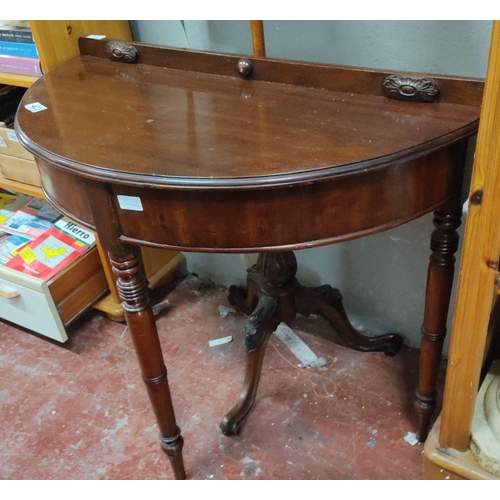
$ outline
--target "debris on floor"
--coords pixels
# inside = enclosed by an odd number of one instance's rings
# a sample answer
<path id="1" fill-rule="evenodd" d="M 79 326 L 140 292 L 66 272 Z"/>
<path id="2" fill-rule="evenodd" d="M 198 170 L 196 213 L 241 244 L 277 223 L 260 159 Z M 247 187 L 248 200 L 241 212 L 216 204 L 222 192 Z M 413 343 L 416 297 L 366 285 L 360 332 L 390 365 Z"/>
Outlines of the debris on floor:
<path id="1" fill-rule="evenodd" d="M 416 433 L 412 432 L 409 432 L 404 438 L 405 441 L 412 446 L 416 445 L 419 442 L 416 436 Z"/>
<path id="2" fill-rule="evenodd" d="M 156 317 L 157 316 L 163 311 L 163 309 L 169 306 L 170 306 L 170 301 L 167 299 L 166 299 L 152 306 L 153 313 Z"/>
<path id="3" fill-rule="evenodd" d="M 232 341 L 232 336 L 221 337 L 223 338 L 214 339 L 209 341 L 209 346 L 212 347 L 218 346 L 221 345 L 228 343 Z"/>
<path id="4" fill-rule="evenodd" d="M 302 367 L 308 366 L 322 370 L 326 369 L 326 360 L 317 356 L 302 339 L 300 339 L 294 331 L 284 323 L 280 323 L 280 324 L 274 333 L 289 349 L 297 358 L 299 360 Z"/>
<path id="5" fill-rule="evenodd" d="M 272 338 L 266 351 L 255 404 L 239 436 L 229 437 L 221 433 L 219 422 L 240 396 L 245 377 L 246 351 L 242 333 L 248 320 L 240 311 L 222 318 L 218 306 L 227 304 L 227 289 L 193 275 L 170 286 L 152 291 L 154 305 L 167 298 L 170 303 L 157 317 L 157 327 L 168 373 L 168 379 L 178 424 L 184 438 L 183 456 L 188 479 L 267 480 L 380 480 L 423 479 L 423 446 L 411 446 L 402 438 L 416 427 L 413 396 L 418 379 L 419 351 L 405 347 L 392 359 L 379 352 L 365 354 L 332 341 L 332 325 L 317 316 L 298 317 L 290 327 L 305 341 L 316 357 L 325 359 L 328 371 L 296 366 L 300 363 L 277 336 Z M 0 320 L 0 396 L 0 421 L 9 423 L 0 427 L 0 480 L 173 480 L 173 472 L 158 439 L 158 429 L 135 355 L 132 337 L 124 332 L 125 327 L 92 308 L 68 326 L 69 339 L 64 346 Z M 234 341 L 214 348 L 208 347 L 208 341 L 232 334 Z M 445 366 L 440 371 L 438 390 L 443 393 Z"/>
<path id="6" fill-rule="evenodd" d="M 225 305 L 220 305 L 219 308 L 219 312 L 221 317 L 225 317 L 231 314 L 232 314 L 236 313 L 236 309 L 232 308 L 234 307 L 223 306 Z"/>

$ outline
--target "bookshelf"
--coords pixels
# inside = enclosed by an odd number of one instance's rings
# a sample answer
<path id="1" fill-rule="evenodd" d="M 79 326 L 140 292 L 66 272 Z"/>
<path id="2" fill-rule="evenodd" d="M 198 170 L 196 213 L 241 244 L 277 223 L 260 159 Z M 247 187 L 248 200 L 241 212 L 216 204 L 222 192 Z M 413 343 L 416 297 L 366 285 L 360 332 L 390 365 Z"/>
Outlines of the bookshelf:
<path id="1" fill-rule="evenodd" d="M 500 21 L 496 20 L 493 24 L 488 62 L 470 190 L 469 200 L 473 200 L 475 194 L 480 193 L 480 202 L 470 202 L 467 216 L 449 353 L 442 412 L 435 424 L 424 447 L 425 470 L 423 479 L 499 479 L 498 475 L 491 474 L 484 470 L 472 452 L 471 443 L 471 428 L 473 423 L 478 390 L 491 361 L 499 358 L 500 318 L 500 269 L 497 264 L 500 253 L 500 145 L 497 139 L 500 133 Z"/>
<path id="2" fill-rule="evenodd" d="M 29 25 L 38 51 L 43 72 L 46 73 L 59 64 L 79 54 L 78 41 L 79 37 L 94 34 L 127 41 L 132 41 L 131 29 L 127 20 L 76 20 L 72 21 L 58 20 L 30 20 Z M 92 270 L 88 267 L 88 272 L 105 278 L 109 291 L 104 297 L 96 284 L 101 278 L 95 277 L 92 283 L 91 291 L 80 290 L 80 295 L 86 298 L 73 299 L 84 309 L 91 304 L 114 321 L 124 321 L 124 311 L 116 289 L 115 280 L 106 254 L 97 241 L 96 255 L 101 265 L 99 270 L 95 269 L 95 257 L 86 260 L 91 261 Z M 141 249 L 146 273 L 151 288 L 164 284 L 171 280 L 174 272 L 186 259 L 180 252 L 145 248 Z M 0 171 L 0 187 L 35 197 L 43 197 L 41 187 L 7 178 Z M 0 72 L 0 84 L 5 84 L 29 88 L 39 77 Z M 86 273 L 86 266 L 81 263 L 79 272 L 64 273 L 71 278 L 75 276 L 74 290 L 80 285 L 75 281 Z M 66 288 L 71 286 L 66 278 Z"/>
<path id="3" fill-rule="evenodd" d="M 41 198 L 44 198 L 43 192 L 40 187 L 35 186 L 28 184 L 23 183 L 13 180 L 5 178 L 0 169 L 0 186 L 8 190 L 13 191 L 30 196 Z"/>
<path id="4" fill-rule="evenodd" d="M 20 75 L 2 72 L 0 72 L 0 84 L 18 86 L 28 88 L 39 78 L 34 76 Z"/>
<path id="5" fill-rule="evenodd" d="M 132 37 L 128 21 L 100 20 L 86 20 L 66 21 L 62 20 L 44 21 L 31 20 L 29 23 L 40 58 L 44 74 L 52 68 L 78 54 L 78 37 L 90 34 L 104 34 L 110 38 L 132 41 Z M 0 72 L 0 83 L 28 88 L 39 78 L 37 77 Z"/>

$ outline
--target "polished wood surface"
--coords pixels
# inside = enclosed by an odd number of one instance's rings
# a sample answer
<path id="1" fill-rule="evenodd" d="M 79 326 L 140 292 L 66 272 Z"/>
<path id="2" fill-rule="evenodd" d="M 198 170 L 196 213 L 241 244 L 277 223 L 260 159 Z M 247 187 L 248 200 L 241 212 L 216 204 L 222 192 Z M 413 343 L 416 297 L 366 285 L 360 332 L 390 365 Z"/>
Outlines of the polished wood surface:
<path id="1" fill-rule="evenodd" d="M 357 176 L 347 176 L 318 183 L 270 189 L 224 190 L 153 190 L 140 186 L 135 187 L 112 182 L 110 188 L 115 196 L 122 195 L 140 197 L 143 211 L 118 210 L 116 215 L 120 222 L 122 240 L 137 244 L 149 243 L 171 248 L 212 252 L 253 252 L 257 249 L 296 249 L 350 239 L 394 227 L 439 207 L 443 201 L 454 197 L 456 193 L 452 179 L 461 176 L 463 163 L 457 155 L 464 149 L 460 142 L 422 158 L 379 169 L 374 169 Z M 93 228 L 91 200 L 73 195 L 81 189 L 82 178 L 39 158 L 38 162 L 46 195 L 63 211 L 69 211 L 83 224 Z M 241 223 L 234 224 L 238 217 Z M 142 223 L 146 217 L 149 223 Z"/>
<path id="2" fill-rule="evenodd" d="M 470 192 L 470 199 L 457 295 L 444 397 L 440 435 L 440 446 L 465 452 L 469 445 L 469 435 L 484 356 L 489 322 L 498 275 L 500 250 L 500 230 L 499 226 L 500 198 L 500 108 L 500 22 L 494 21 L 483 104 Z"/>
<path id="3" fill-rule="evenodd" d="M 174 188 L 250 188 L 304 183 L 357 172 L 420 157 L 476 131 L 478 117 L 477 96 L 471 99 L 472 105 L 454 105 L 445 101 L 429 104 L 401 102 L 383 97 L 378 87 L 378 95 L 340 92 L 238 77 L 235 64 L 233 77 L 209 74 L 197 70 L 196 59 L 187 71 L 134 64 L 110 64 L 108 60 L 100 57 L 83 56 L 72 60 L 44 77 L 44 85 L 29 88 L 24 102 L 51 103 L 46 111 L 34 115 L 22 107 L 18 117 L 21 138 L 29 136 L 29 146 L 38 157 L 89 177 L 108 178 L 114 182 Z M 306 74 L 322 71 L 322 66 L 294 64 L 292 70 Z M 464 89 L 478 93 L 477 82 L 464 82 Z M 142 162 L 145 152 L 151 152 L 148 163 Z M 115 153 L 109 154 L 111 144 Z M 114 126 L 119 118 L 121 126 Z M 222 63 L 228 57 L 220 56 Z"/>
<path id="4" fill-rule="evenodd" d="M 106 36 L 124 41 L 132 41 L 132 35 L 128 20 L 33 20 L 29 22 L 40 57 L 42 67 L 45 73 L 79 54 L 79 38 L 88 35 Z M 157 251 L 154 255 L 154 262 L 150 261 L 147 255 L 143 258 L 146 269 L 147 278 L 152 288 L 158 283 L 168 281 L 174 267 L 184 260 L 183 256 L 178 252 Z M 117 292 L 108 257 L 97 242 L 98 249 L 102 257 L 102 264 L 105 274 L 110 278 L 108 282 L 110 295 L 95 303 L 94 307 L 102 312 L 115 321 L 124 321 L 124 315 L 123 308 Z M 158 271 L 153 272 L 152 267 L 163 267 L 163 275 Z"/>
<path id="5" fill-rule="evenodd" d="M 385 97 L 382 83 L 393 73 L 249 57 L 242 66 L 238 56 L 171 49 L 136 43 L 128 45 L 113 41 L 81 39 L 82 55 L 55 69 L 28 90 L 17 117 L 16 130 L 24 146 L 35 155 L 47 198 L 59 209 L 96 231 L 119 279 L 118 293 L 124 299 L 127 318 L 161 433 L 162 446 L 171 459 L 177 477 L 182 477 L 182 439 L 176 423 L 150 305 L 146 299 L 139 245 L 209 252 L 260 252 L 260 271 L 249 280 L 250 301 L 244 291 L 231 297 L 250 315 L 247 336 L 259 341 L 247 344 L 247 374 L 242 396 L 223 428 L 228 434 L 235 433 L 251 407 L 259 379 L 266 339 L 278 321 L 288 321 L 298 312 L 324 315 L 351 346 L 364 350 L 389 349 L 393 353 L 401 343 L 397 335 L 371 340 L 359 335 L 349 323 L 334 289 L 306 290 L 294 282 L 291 250 L 342 241 L 394 227 L 435 209 L 424 334 L 425 346 L 419 395 L 425 403 L 420 415 L 422 429 L 432 413 L 441 342 L 444 336 L 458 225 L 461 187 L 467 138 L 477 131 L 482 82 L 462 79 L 432 77 L 441 90 L 435 102 L 415 102 Z M 32 114 L 23 106 L 38 101 L 48 109 Z"/>

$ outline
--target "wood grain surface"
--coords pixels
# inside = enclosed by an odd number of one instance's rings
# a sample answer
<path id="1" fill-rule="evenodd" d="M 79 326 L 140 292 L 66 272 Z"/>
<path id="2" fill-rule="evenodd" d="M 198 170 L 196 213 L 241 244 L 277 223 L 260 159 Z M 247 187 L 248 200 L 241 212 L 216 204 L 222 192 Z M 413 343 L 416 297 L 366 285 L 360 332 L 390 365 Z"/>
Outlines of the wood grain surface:
<path id="1" fill-rule="evenodd" d="M 479 115 L 476 96 L 466 105 L 445 102 L 427 103 L 402 102 L 383 97 L 381 87 L 373 88 L 374 94 L 349 93 L 239 77 L 235 68 L 235 76 L 210 74 L 196 70 L 196 61 L 189 72 L 149 65 L 113 62 L 100 57 L 83 56 L 74 59 L 50 72 L 26 92 L 22 105 L 39 101 L 48 109 L 34 114 L 21 106 L 18 116 L 18 131 L 22 143 L 38 157 L 86 176 L 123 183 L 193 189 L 266 187 L 316 181 L 387 165 L 405 159 L 421 156 L 475 132 Z M 294 63 L 288 70 L 311 78 L 315 71 L 320 76 L 326 71 L 322 65 L 298 65 Z M 464 94 L 478 86 L 478 82 L 463 82 Z M 223 62 L 227 56 L 218 56 Z"/>

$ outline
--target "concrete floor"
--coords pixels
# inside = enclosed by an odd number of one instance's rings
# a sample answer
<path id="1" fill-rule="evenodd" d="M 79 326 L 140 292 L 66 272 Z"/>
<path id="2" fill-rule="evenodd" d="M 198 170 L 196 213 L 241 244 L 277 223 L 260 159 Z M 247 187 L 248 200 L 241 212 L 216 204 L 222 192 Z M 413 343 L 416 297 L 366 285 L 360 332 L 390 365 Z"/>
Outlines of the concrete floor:
<path id="1" fill-rule="evenodd" d="M 410 445 L 404 438 L 416 429 L 412 403 L 418 368 L 418 351 L 404 348 L 394 359 L 379 353 L 360 353 L 326 340 L 333 336 L 327 323 L 318 317 L 297 318 L 293 329 L 316 354 L 326 360 L 327 370 L 300 369 L 296 358 L 276 336 L 272 337 L 266 356 L 256 404 L 240 436 L 231 438 L 223 436 L 218 427 L 221 419 L 237 399 L 243 380 L 245 350 L 242 334 L 246 318 L 240 313 L 227 313 L 225 289 L 191 276 L 178 284 L 155 294 L 154 302 L 168 301 L 157 314 L 158 327 L 165 356 L 177 419 L 184 438 L 184 458 L 188 479 L 321 479 L 326 480 L 357 479 L 422 479 L 423 444 Z M 172 479 L 168 459 L 160 449 L 155 422 L 125 325 L 111 321 L 95 311 L 90 310 L 68 329 L 70 340 L 62 345 L 0 321 L 0 479 Z M 233 335 L 233 342 L 209 348 L 208 340 Z"/>

